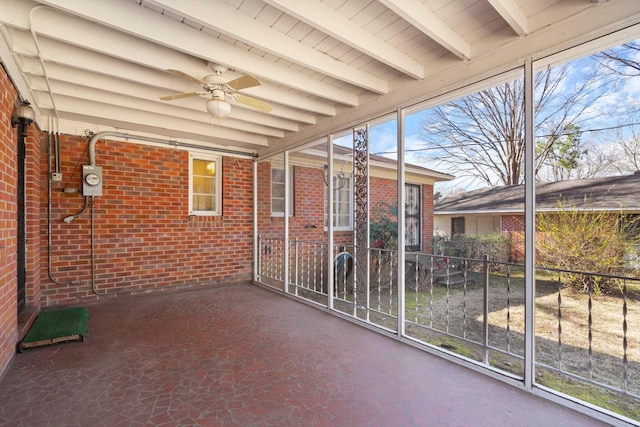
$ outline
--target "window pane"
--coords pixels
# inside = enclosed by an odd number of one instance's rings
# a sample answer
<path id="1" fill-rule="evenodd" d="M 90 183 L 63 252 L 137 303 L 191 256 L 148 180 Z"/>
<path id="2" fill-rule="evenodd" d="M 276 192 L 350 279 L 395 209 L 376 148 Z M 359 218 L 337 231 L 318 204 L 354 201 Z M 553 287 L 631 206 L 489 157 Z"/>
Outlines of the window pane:
<path id="1" fill-rule="evenodd" d="M 277 169 L 272 166 L 271 173 L 271 213 L 278 216 L 283 215 L 285 210 L 284 205 L 285 207 L 285 173 L 284 169 Z M 293 178 L 293 170 L 290 168 L 290 202 L 288 211 L 291 217 L 293 214 L 293 201 L 294 197 Z"/>
<path id="2" fill-rule="evenodd" d="M 284 211 L 284 199 L 272 199 L 272 212 L 275 213 L 283 213 Z"/>
<path id="3" fill-rule="evenodd" d="M 211 211 L 215 209 L 215 199 L 213 196 L 205 195 L 193 195 L 193 209 L 203 211 Z"/>
<path id="4" fill-rule="evenodd" d="M 338 203 L 337 204 L 337 208 L 338 214 L 343 215 L 347 215 L 349 214 L 349 210 L 350 204 L 347 202 L 348 203 L 342 202 Z"/>
<path id="5" fill-rule="evenodd" d="M 284 185 L 285 179 L 284 169 L 273 169 L 271 170 L 272 176 L 272 182 L 275 183 L 279 183 L 283 185 Z"/>
<path id="6" fill-rule="evenodd" d="M 339 189 L 334 189 L 334 202 L 332 207 L 333 221 L 335 227 L 345 228 L 349 228 L 352 226 L 351 221 L 351 215 L 353 208 L 351 200 L 351 193 L 352 189 L 351 184 L 351 178 L 345 177 L 341 179 L 334 178 L 334 185 L 342 184 L 344 186 Z M 325 212 L 326 214 L 327 207 L 326 186 L 325 189 Z M 325 227 L 327 224 L 327 219 L 325 213 Z"/>
<path id="7" fill-rule="evenodd" d="M 193 194 L 206 194 L 211 195 L 215 194 L 215 179 L 204 177 L 193 176 Z"/>
<path id="8" fill-rule="evenodd" d="M 216 162 L 214 161 L 208 160 L 194 159 L 193 164 L 193 174 L 201 176 L 208 176 L 212 177 L 215 176 Z"/>
<path id="9" fill-rule="evenodd" d="M 335 224 L 339 227 L 348 227 L 350 226 L 349 221 L 349 215 L 338 215 L 336 218 L 337 224 Z"/>
<path id="10" fill-rule="evenodd" d="M 277 183 L 273 183 L 272 188 L 272 198 L 277 199 L 284 199 L 285 193 L 285 188 L 284 184 Z"/>

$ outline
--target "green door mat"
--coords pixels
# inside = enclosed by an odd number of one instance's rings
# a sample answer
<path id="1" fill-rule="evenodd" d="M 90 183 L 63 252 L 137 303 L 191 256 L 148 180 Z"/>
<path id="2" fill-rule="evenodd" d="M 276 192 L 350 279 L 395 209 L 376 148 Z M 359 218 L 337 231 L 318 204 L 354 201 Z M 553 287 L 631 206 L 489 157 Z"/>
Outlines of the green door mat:
<path id="1" fill-rule="evenodd" d="M 85 307 L 74 307 L 61 309 L 41 311 L 20 344 L 20 350 L 26 348 L 52 344 L 65 341 L 83 341 L 87 332 L 88 312 Z"/>

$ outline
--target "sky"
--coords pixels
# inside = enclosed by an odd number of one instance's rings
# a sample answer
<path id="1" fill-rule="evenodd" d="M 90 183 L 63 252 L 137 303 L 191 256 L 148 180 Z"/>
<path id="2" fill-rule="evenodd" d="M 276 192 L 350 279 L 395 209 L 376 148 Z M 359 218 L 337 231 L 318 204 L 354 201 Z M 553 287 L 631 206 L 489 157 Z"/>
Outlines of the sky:
<path id="1" fill-rule="evenodd" d="M 640 122 L 640 115 L 636 121 L 629 111 L 640 106 L 640 77 L 622 80 L 617 76 L 614 89 L 610 89 L 603 95 L 603 86 L 612 82 L 607 80 L 598 85 L 594 85 L 589 95 L 592 104 L 581 112 L 579 123 L 582 130 L 581 143 L 609 144 L 621 133 L 627 131 L 628 127 L 617 128 L 623 122 L 635 121 Z M 405 116 L 404 130 L 405 136 L 405 161 L 411 163 L 456 176 L 449 165 L 428 159 L 428 146 L 423 136 L 421 125 L 429 116 L 429 109 Z M 393 159 L 397 158 L 397 147 L 396 138 L 397 126 L 395 120 L 370 127 L 370 153 L 382 155 Z M 557 96 L 559 102 L 590 73 L 597 64 L 592 57 L 583 57 L 570 62 L 568 77 L 562 81 L 561 89 Z M 435 190 L 447 194 L 459 189 L 470 190 L 485 186 L 487 184 L 466 178 L 458 178 L 449 182 L 436 184 Z M 348 135 L 335 141 L 338 145 L 351 146 L 351 136 Z M 593 132 L 594 129 L 607 129 Z M 634 59 L 640 61 L 640 55 Z"/>

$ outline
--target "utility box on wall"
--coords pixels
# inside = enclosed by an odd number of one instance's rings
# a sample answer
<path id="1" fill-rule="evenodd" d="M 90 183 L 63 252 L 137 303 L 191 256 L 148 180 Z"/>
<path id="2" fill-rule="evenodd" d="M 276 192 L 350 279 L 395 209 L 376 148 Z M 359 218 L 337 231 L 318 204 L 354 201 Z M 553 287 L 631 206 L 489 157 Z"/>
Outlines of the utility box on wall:
<path id="1" fill-rule="evenodd" d="M 102 196 L 102 168 L 98 166 L 88 165 L 83 165 L 82 175 L 83 187 L 82 192 L 83 196 Z"/>

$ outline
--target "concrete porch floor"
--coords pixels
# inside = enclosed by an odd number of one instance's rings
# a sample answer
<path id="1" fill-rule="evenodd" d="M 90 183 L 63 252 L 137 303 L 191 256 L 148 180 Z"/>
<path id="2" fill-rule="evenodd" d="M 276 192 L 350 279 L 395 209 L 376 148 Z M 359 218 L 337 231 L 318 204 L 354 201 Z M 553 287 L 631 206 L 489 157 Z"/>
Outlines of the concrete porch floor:
<path id="1" fill-rule="evenodd" d="M 600 426 L 604 424 L 558 405 L 300 303 L 249 284 L 132 298 L 89 305 L 89 332 L 87 341 L 34 348 L 16 356 L 0 384 L 0 425 L 23 426 L 189 426 L 467 426 Z"/>

